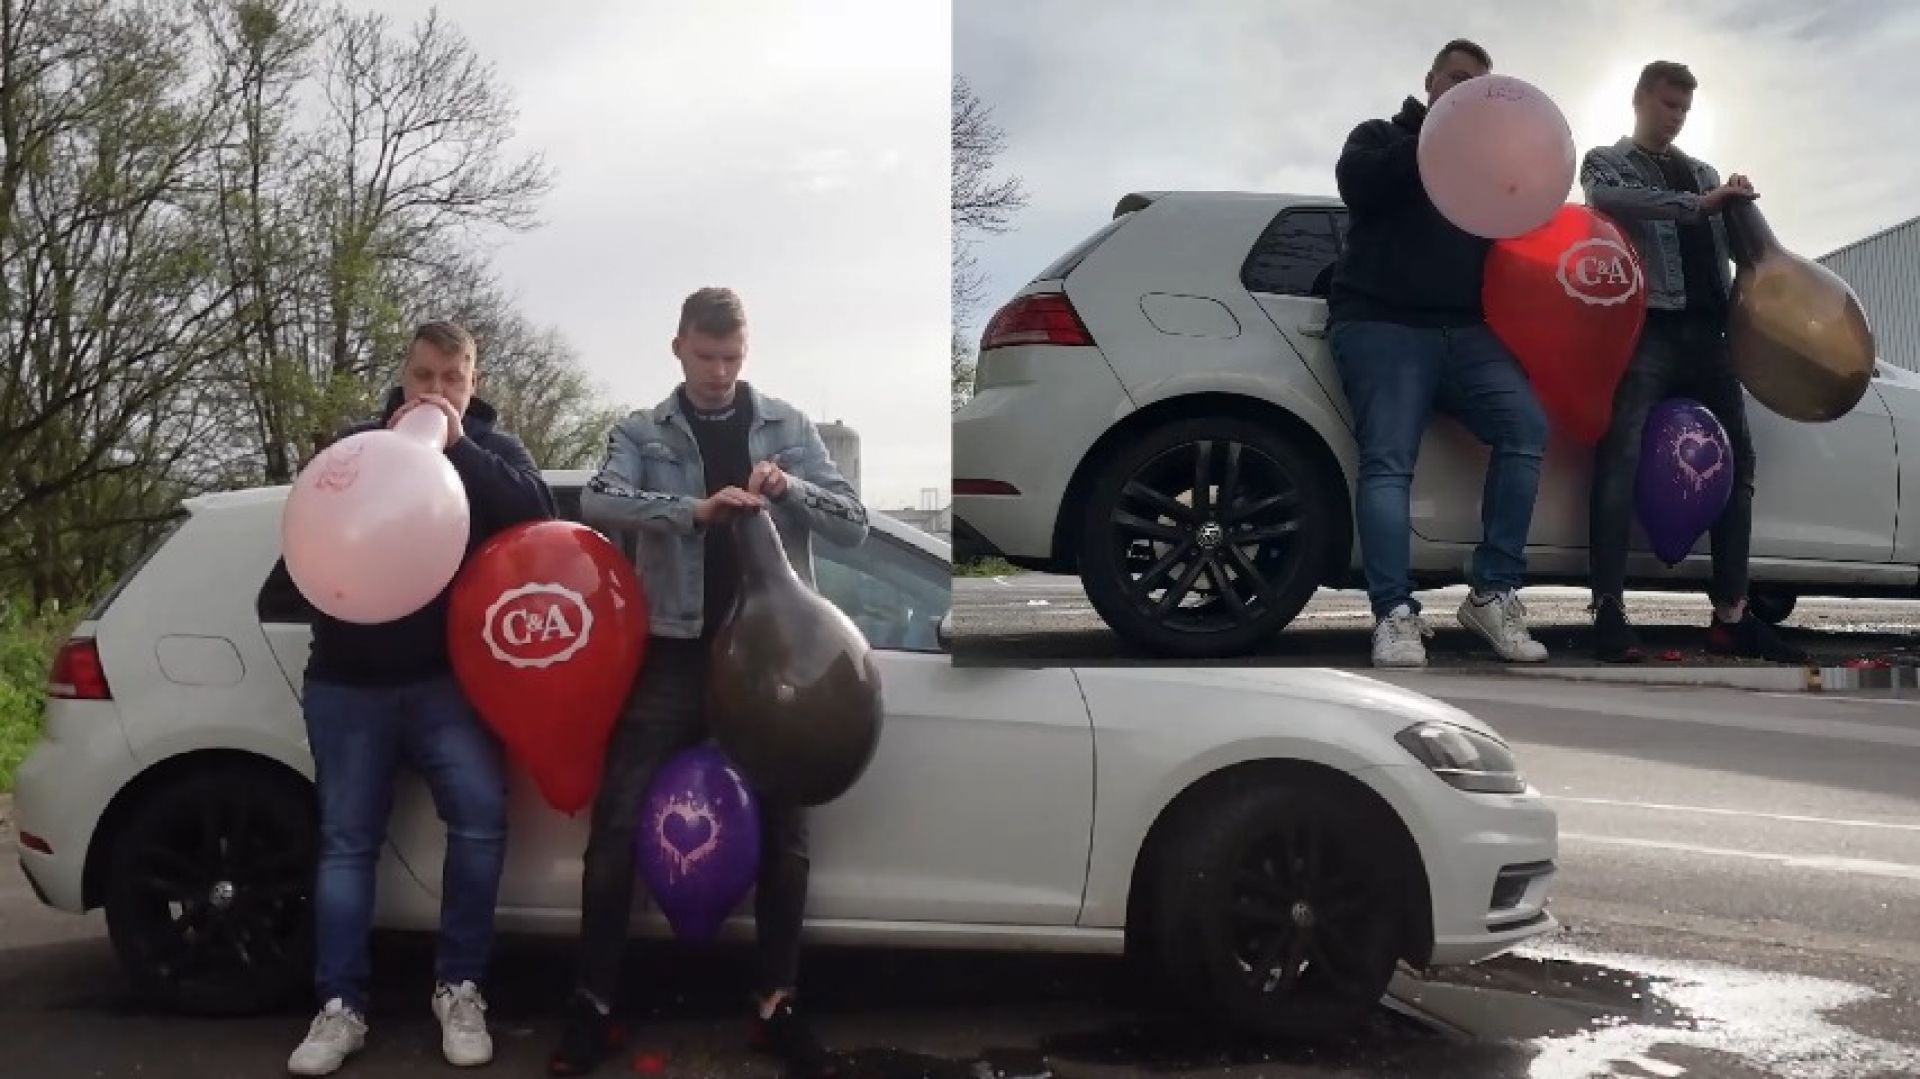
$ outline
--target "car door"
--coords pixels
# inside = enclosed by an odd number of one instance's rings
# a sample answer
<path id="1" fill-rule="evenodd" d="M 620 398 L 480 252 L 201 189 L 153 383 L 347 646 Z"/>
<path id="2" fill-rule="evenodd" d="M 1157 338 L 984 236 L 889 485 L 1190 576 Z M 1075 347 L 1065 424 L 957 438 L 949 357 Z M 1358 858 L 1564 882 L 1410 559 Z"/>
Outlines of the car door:
<path id="1" fill-rule="evenodd" d="M 1912 391 L 1877 376 L 1857 406 L 1844 417 L 1825 423 L 1806 423 L 1782 418 L 1748 395 L 1745 409 L 1757 456 L 1752 554 L 1755 559 L 1800 559 L 1824 561 L 1886 563 L 1893 557 L 1900 499 L 1899 472 L 1893 418 L 1883 392 L 1898 394 Z"/>
<path id="2" fill-rule="evenodd" d="M 886 712 L 876 756 L 849 793 L 814 812 L 811 823 L 813 853 L 810 918 L 1041 925 L 1073 925 L 1082 902 L 1093 809 L 1093 745 L 1089 714 L 1071 670 L 957 670 L 938 645 L 934 629 L 951 604 L 948 563 L 875 530 L 862 546 L 815 545 L 818 589 L 855 619 L 878 652 Z"/>

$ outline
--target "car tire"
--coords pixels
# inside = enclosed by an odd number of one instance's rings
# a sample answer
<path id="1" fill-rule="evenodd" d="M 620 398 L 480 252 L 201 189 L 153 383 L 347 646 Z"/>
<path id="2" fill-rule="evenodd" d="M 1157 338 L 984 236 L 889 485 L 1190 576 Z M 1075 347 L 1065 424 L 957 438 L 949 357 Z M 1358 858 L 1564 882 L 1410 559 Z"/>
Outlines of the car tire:
<path id="1" fill-rule="evenodd" d="M 1181 658 L 1225 657 L 1249 652 L 1290 623 L 1320 586 L 1336 530 L 1328 480 L 1315 456 L 1282 428 L 1234 417 L 1186 418 L 1145 432 L 1100 466 L 1089 488 L 1079 535 L 1078 565 L 1089 600 L 1108 625 L 1126 641 L 1156 653 Z M 1202 489 L 1206 505 L 1195 509 Z"/>
<path id="2" fill-rule="evenodd" d="M 1383 995 L 1399 961 L 1408 897 L 1422 892 L 1406 884 L 1414 863 L 1405 850 L 1404 837 L 1379 805 L 1332 781 L 1255 772 L 1195 800 L 1170 825 L 1152 873 L 1153 946 L 1171 987 L 1197 1016 L 1217 1020 L 1238 1033 L 1285 1041 L 1320 1041 L 1342 1038 L 1358 1029 Z"/>
<path id="3" fill-rule="evenodd" d="M 1753 589 L 1749 595 L 1748 606 L 1757 618 L 1764 623 L 1777 626 L 1786 621 L 1795 610 L 1798 596 L 1794 592 L 1775 589 Z"/>
<path id="4" fill-rule="evenodd" d="M 160 1008 L 192 1014 L 225 1016 L 261 1013 L 285 1006 L 310 985 L 312 970 L 312 897 L 317 841 L 317 816 L 311 794 L 296 778 L 276 774 L 270 767 L 221 762 L 177 773 L 141 795 L 110 842 L 104 889 L 107 926 L 117 957 L 138 995 Z"/>

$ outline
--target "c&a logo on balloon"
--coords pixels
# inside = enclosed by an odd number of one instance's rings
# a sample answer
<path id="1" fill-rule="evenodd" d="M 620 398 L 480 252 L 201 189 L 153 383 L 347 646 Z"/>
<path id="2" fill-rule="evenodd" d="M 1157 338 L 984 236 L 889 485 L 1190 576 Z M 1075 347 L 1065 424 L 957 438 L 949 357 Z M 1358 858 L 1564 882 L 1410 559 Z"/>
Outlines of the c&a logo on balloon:
<path id="1" fill-rule="evenodd" d="M 503 591 L 488 608 L 484 619 L 483 638 L 494 658 L 515 668 L 546 668 L 569 660 L 588 644 L 593 623 L 593 615 L 581 594 L 554 582 L 533 582 Z"/>
<path id="2" fill-rule="evenodd" d="M 1642 286 L 1642 275 L 1637 262 L 1629 251 L 1620 244 L 1606 238 L 1587 238 L 1570 245 L 1560 256 L 1557 278 L 1569 296 L 1591 305 L 1611 306 L 1628 302 Z"/>

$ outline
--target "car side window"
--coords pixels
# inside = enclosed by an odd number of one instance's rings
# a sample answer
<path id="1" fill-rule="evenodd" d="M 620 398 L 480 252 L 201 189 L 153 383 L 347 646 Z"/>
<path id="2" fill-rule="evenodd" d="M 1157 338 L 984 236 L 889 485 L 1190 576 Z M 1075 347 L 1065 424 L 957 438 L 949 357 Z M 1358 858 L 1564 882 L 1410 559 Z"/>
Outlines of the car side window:
<path id="1" fill-rule="evenodd" d="M 950 569 L 942 562 L 875 531 L 858 547 L 847 547 L 822 540 L 814 545 L 815 578 L 818 591 L 852 619 L 875 649 L 940 653 L 937 626 L 951 606 Z"/>
<path id="2" fill-rule="evenodd" d="M 1326 296 L 1333 266 L 1338 257 L 1345 232 L 1346 214 L 1329 208 L 1287 209 L 1276 215 L 1249 252 L 1241 270 L 1242 282 L 1250 292 L 1300 296 Z"/>

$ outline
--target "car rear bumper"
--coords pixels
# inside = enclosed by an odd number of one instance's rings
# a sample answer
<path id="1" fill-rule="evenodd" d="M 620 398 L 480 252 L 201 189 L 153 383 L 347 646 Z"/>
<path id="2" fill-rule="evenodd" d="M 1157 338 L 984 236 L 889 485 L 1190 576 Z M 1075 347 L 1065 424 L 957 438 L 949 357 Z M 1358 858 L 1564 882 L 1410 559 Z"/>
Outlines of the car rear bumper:
<path id="1" fill-rule="evenodd" d="M 1546 908 L 1557 856 L 1557 815 L 1534 790 L 1522 795 L 1472 794 L 1452 788 L 1420 764 L 1373 768 L 1411 803 L 1404 815 L 1426 866 L 1432 905 L 1433 944 L 1428 961 L 1434 965 L 1454 965 L 1487 959 L 1558 926 Z"/>
<path id="2" fill-rule="evenodd" d="M 969 536 L 968 550 L 1027 560 L 1052 559 L 1056 524 L 1066 490 L 1086 451 L 1121 417 L 1132 411 L 1131 401 L 1099 350 L 1089 347 L 1030 346 L 993 350 L 983 362 L 991 378 L 952 419 L 955 534 Z M 1018 492 L 1011 494 L 962 494 L 968 480 L 1005 482 Z"/>
<path id="3" fill-rule="evenodd" d="M 39 898 L 50 907 L 77 913 L 85 910 L 83 883 L 88 852 L 105 807 L 138 769 L 126 741 L 117 708 L 112 702 L 52 701 L 43 737 L 16 773 L 13 813 L 19 844 L 21 866 Z M 29 848 L 24 838 L 33 836 L 50 849 L 50 853 Z"/>

